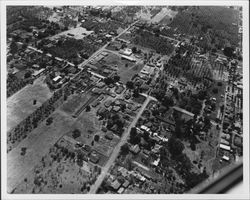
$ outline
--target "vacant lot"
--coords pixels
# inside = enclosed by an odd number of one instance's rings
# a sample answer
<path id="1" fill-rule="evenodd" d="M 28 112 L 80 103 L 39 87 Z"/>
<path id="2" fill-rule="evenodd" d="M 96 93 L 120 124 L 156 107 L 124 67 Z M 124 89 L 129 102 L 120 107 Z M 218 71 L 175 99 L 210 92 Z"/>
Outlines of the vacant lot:
<path id="1" fill-rule="evenodd" d="M 138 74 L 140 72 L 144 65 L 143 63 L 138 63 L 133 66 L 129 68 L 125 68 L 125 69 L 119 71 L 118 74 L 120 75 L 121 79 L 121 81 L 125 84 L 136 74 Z"/>
<path id="2" fill-rule="evenodd" d="M 106 68 L 112 69 L 113 70 L 118 72 L 116 73 L 120 76 L 121 80 L 124 84 L 129 80 L 143 68 L 143 64 L 140 60 L 134 63 L 126 60 L 121 59 L 121 55 L 117 52 L 112 53 L 114 52 L 109 51 L 109 55 L 99 62 L 94 65 L 97 67 L 97 73 L 103 74 L 103 70 Z"/>
<path id="3" fill-rule="evenodd" d="M 162 10 L 153 17 L 151 21 L 152 23 L 156 23 L 161 22 L 161 24 L 163 20 L 173 18 L 177 13 L 176 11 L 172 11 L 171 9 L 166 8 L 162 8 Z"/>
<path id="4" fill-rule="evenodd" d="M 71 38 L 71 37 L 76 39 L 79 40 L 77 39 L 82 39 L 88 35 L 92 33 L 92 31 L 87 31 L 85 28 L 81 27 L 76 27 L 78 28 L 71 29 L 58 34 L 50 38 L 53 39 L 57 39 L 61 37 L 62 36 L 66 36 Z"/>
<path id="5" fill-rule="evenodd" d="M 39 107 L 48 99 L 52 96 L 51 92 L 44 81 L 45 76 L 42 76 L 36 80 L 35 81 L 32 85 L 28 85 L 18 92 L 13 95 L 7 99 L 7 131 L 9 131 L 32 113 Z M 33 100 L 37 100 L 37 101 L 36 105 L 33 105 Z"/>
<path id="6" fill-rule="evenodd" d="M 71 96 L 69 100 L 64 104 L 63 104 L 61 109 L 68 114 L 72 114 L 81 106 L 91 98 L 92 96 L 88 94 L 76 94 L 72 96 Z"/>

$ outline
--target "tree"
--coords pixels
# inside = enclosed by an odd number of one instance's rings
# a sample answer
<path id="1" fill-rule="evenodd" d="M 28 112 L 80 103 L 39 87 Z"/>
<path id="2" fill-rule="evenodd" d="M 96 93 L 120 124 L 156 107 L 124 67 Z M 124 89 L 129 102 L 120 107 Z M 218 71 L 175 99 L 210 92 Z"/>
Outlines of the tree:
<path id="1" fill-rule="evenodd" d="M 169 147 L 169 151 L 173 157 L 180 155 L 184 149 L 184 145 L 183 144 L 180 140 L 173 137 L 172 136 L 169 140 L 168 147 Z"/>
<path id="2" fill-rule="evenodd" d="M 218 92 L 218 88 L 215 88 L 211 91 L 215 94 L 219 93 Z"/>
<path id="3" fill-rule="evenodd" d="M 132 47 L 132 53 L 137 53 L 137 48 L 136 47 Z"/>
<path id="4" fill-rule="evenodd" d="M 31 77 L 32 73 L 31 71 L 27 71 L 24 75 L 25 80 L 26 79 Z"/>
<path id="5" fill-rule="evenodd" d="M 109 12 L 107 12 L 106 16 L 107 18 L 111 18 L 112 14 L 110 10 Z"/>
<path id="6" fill-rule="evenodd" d="M 121 49 L 123 49 L 127 47 L 127 46 L 124 42 L 121 46 Z"/>
<path id="7" fill-rule="evenodd" d="M 22 48 L 24 51 L 26 49 L 28 45 L 25 43 L 23 43 Z"/>
<path id="8" fill-rule="evenodd" d="M 100 136 L 99 135 L 95 135 L 94 137 L 94 141 L 98 142 L 100 138 Z"/>
<path id="9" fill-rule="evenodd" d="M 222 82 L 218 82 L 217 84 L 218 86 L 222 86 Z"/>
<path id="10" fill-rule="evenodd" d="M 127 155 L 129 152 L 129 147 L 128 143 L 125 143 L 125 144 L 121 146 L 121 154 L 123 155 Z"/>
<path id="11" fill-rule="evenodd" d="M 174 105 L 174 103 L 173 99 L 167 96 L 166 96 L 163 98 L 162 105 L 166 107 L 170 107 Z"/>
<path id="12" fill-rule="evenodd" d="M 16 42 L 13 41 L 10 45 L 10 53 L 14 55 L 16 52 L 17 54 L 18 48 L 18 47 L 16 43 Z"/>
<path id="13" fill-rule="evenodd" d="M 78 129 L 76 129 L 74 130 L 72 135 L 74 139 L 78 138 L 81 134 L 80 130 Z"/>
<path id="14" fill-rule="evenodd" d="M 86 107 L 86 112 L 88 112 L 92 109 L 91 108 L 88 104 Z"/>
<path id="15" fill-rule="evenodd" d="M 197 97 L 198 95 L 198 99 L 203 100 L 207 97 L 207 91 L 205 90 L 201 90 L 203 91 L 199 91 Z"/>
<path id="16" fill-rule="evenodd" d="M 130 136 L 130 143 L 134 145 L 137 144 L 141 143 L 140 142 L 140 136 L 137 132 L 137 130 L 134 126 L 132 129 L 131 127 Z"/>
<path id="17" fill-rule="evenodd" d="M 119 82 L 120 80 L 120 76 L 116 75 L 113 77 L 114 82 Z"/>
<path id="18" fill-rule="evenodd" d="M 126 87 L 129 89 L 133 89 L 134 87 L 134 85 L 132 81 L 128 81 L 126 84 Z"/>
<path id="19" fill-rule="evenodd" d="M 139 96 L 139 89 L 135 89 L 133 92 L 133 96 L 134 98 L 138 98 Z"/>
<path id="20" fill-rule="evenodd" d="M 113 79 L 110 77 L 108 77 L 103 80 L 106 85 L 109 85 L 114 83 Z"/>
<path id="21" fill-rule="evenodd" d="M 234 48 L 230 47 L 225 47 L 223 51 L 224 55 L 225 55 L 230 58 L 232 58 L 234 55 Z"/>

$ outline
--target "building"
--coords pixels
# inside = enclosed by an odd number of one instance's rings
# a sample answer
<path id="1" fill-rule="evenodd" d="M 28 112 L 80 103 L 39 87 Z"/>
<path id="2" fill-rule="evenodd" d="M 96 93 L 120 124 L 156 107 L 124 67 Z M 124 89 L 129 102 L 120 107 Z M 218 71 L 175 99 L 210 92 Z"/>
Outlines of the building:
<path id="1" fill-rule="evenodd" d="M 54 79 L 53 77 L 53 82 L 55 83 L 59 83 L 62 78 L 59 74 L 58 77 L 57 75 Z"/>
<path id="2" fill-rule="evenodd" d="M 32 68 L 37 70 L 41 68 L 40 67 L 38 64 L 34 64 L 33 66 L 32 64 Z"/>
<path id="3" fill-rule="evenodd" d="M 37 77 L 43 74 L 45 70 L 46 69 L 41 69 L 37 71 L 34 71 L 32 75 L 36 78 Z"/>
<path id="4" fill-rule="evenodd" d="M 133 58 L 128 56 L 123 55 L 121 58 L 127 60 L 131 62 L 136 62 L 136 59 Z"/>
<path id="5" fill-rule="evenodd" d="M 229 151 L 231 150 L 231 147 L 227 145 L 223 144 L 220 144 L 220 148 L 224 150 Z"/>
<path id="6" fill-rule="evenodd" d="M 122 194 L 123 193 L 125 189 L 123 187 L 119 187 L 121 188 L 117 191 L 118 194 Z"/>
<path id="7" fill-rule="evenodd" d="M 94 151 L 93 151 L 90 156 L 90 161 L 96 164 L 98 163 L 100 158 L 98 154 Z"/>
<path id="8" fill-rule="evenodd" d="M 229 161 L 230 158 L 227 156 L 223 155 L 222 159 L 226 161 Z"/>
<path id="9" fill-rule="evenodd" d="M 126 48 L 122 51 L 121 49 L 121 54 L 123 54 L 127 56 L 131 56 L 132 54 L 132 50 L 130 48 Z"/>
<path id="10" fill-rule="evenodd" d="M 150 75 L 154 73 L 155 67 L 151 65 L 145 65 L 141 71 L 140 72 L 141 74 L 146 75 Z"/>
<path id="11" fill-rule="evenodd" d="M 110 131 L 109 131 L 105 134 L 105 138 L 109 140 L 112 140 L 114 136 L 112 132 Z"/>
<path id="12" fill-rule="evenodd" d="M 140 152 L 140 148 L 139 145 L 134 145 L 130 147 L 130 151 L 135 154 L 138 154 Z"/>
<path id="13" fill-rule="evenodd" d="M 121 184 L 118 180 L 116 180 L 111 183 L 111 187 L 115 190 L 118 190 L 120 188 Z"/>
<path id="14" fill-rule="evenodd" d="M 131 183 L 127 180 L 126 179 L 122 186 L 125 188 L 127 188 L 130 184 Z"/>

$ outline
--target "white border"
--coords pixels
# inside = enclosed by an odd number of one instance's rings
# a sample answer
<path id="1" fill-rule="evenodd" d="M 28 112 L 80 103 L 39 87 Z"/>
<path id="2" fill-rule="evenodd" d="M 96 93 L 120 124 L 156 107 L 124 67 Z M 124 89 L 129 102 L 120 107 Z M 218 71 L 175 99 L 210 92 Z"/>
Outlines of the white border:
<path id="1" fill-rule="evenodd" d="M 111 0 L 102 1 L 98 0 L 93 1 L 89 0 L 82 1 L 78 0 L 64 1 L 39 0 L 35 1 L 26 0 L 22 1 L 5 1 L 0 2 L 1 7 L 0 11 L 1 19 L 1 140 L 1 176 L 1 193 L 2 199 L 16 199 L 20 200 L 37 199 L 131 199 L 198 199 L 249 199 L 249 133 L 249 126 L 248 122 L 249 118 L 249 48 L 249 14 L 249 3 L 247 0 L 223 1 L 209 1 L 205 0 L 200 1 L 188 0 L 177 1 L 169 0 L 167 2 L 163 0 L 118 0 L 115 1 Z M 222 5 L 243 6 L 243 84 L 243 111 L 244 109 L 243 118 L 243 128 L 244 136 L 243 145 L 244 159 L 243 163 L 244 173 L 244 178 L 243 182 L 244 186 L 244 193 L 238 194 L 210 194 L 202 195 L 198 194 L 170 195 L 166 194 L 154 195 L 155 194 L 147 195 L 108 195 L 104 194 L 100 195 L 84 194 L 39 194 L 35 195 L 29 194 L 7 194 L 6 179 L 7 181 L 7 171 L 6 134 L 7 127 L 6 118 L 6 110 L 7 106 L 6 101 L 6 5 L 62 5 L 68 5 Z"/>

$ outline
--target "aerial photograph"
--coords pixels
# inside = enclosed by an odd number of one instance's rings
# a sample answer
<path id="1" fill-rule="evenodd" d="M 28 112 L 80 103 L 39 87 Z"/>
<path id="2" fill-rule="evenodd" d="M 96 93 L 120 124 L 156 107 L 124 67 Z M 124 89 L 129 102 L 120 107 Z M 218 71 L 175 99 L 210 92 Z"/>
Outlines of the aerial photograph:
<path id="1" fill-rule="evenodd" d="M 7 171 L 7 194 L 175 194 L 198 193 L 203 186 L 211 184 L 227 170 L 243 163 L 243 52 L 242 48 L 243 28 L 242 6 L 127 6 L 117 5 L 83 6 L 61 5 L 55 6 L 41 5 L 37 6 L 7 5 L 6 10 L 6 114 L 7 128 L 6 133 Z M 209 192 L 217 193 L 214 189 Z"/>

